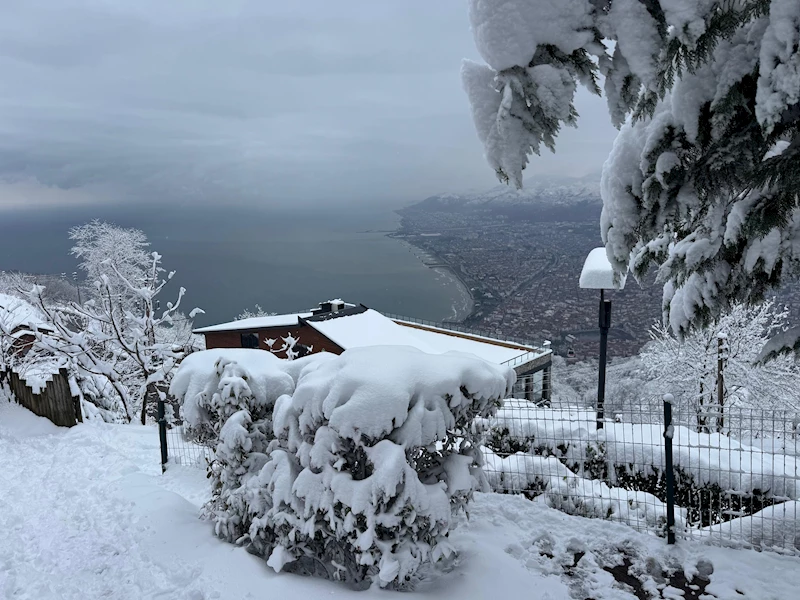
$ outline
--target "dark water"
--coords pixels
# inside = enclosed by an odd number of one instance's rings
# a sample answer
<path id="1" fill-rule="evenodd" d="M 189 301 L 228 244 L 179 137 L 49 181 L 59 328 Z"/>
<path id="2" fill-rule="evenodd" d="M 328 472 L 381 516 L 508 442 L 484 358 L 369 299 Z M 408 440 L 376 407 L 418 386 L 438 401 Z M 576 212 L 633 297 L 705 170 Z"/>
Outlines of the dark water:
<path id="1" fill-rule="evenodd" d="M 386 311 L 431 320 L 453 317 L 453 307 L 464 295 L 464 290 L 454 279 L 425 267 L 407 246 L 385 236 L 385 231 L 394 229 L 399 218 L 389 210 L 371 212 L 355 211 L 296 212 L 221 208 L 217 209 L 173 208 L 146 210 L 105 208 L 8 214 L 0 211 L 0 270 L 17 270 L 36 273 L 58 273 L 76 271 L 76 261 L 68 253 L 71 245 L 67 233 L 69 227 L 97 218 L 146 231 L 153 248 L 163 255 L 165 269 L 177 271 L 173 282 L 188 289 L 183 306 L 188 310 L 197 305 L 207 312 L 195 320 L 200 325 L 233 319 L 242 309 L 259 304 L 268 311 L 287 312 L 309 308 L 324 300 L 338 297 Z"/>

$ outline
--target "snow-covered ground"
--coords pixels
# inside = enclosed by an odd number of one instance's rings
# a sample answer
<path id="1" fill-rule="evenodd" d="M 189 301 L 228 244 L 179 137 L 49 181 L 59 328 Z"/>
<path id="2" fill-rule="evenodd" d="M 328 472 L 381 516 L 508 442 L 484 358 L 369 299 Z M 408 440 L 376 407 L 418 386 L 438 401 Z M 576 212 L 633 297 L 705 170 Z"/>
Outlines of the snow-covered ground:
<path id="1" fill-rule="evenodd" d="M 0 599 L 115 599 L 359 598 L 388 597 L 396 594 L 378 589 L 359 593 L 335 583 L 273 572 L 261 560 L 215 538 L 208 524 L 198 519 L 199 508 L 209 492 L 203 470 L 174 467 L 160 475 L 156 429 L 134 425 L 82 424 L 70 429 L 58 428 L 17 405 L 0 401 Z M 632 591 L 622 589 L 608 570 L 626 560 L 656 597 L 681 597 L 662 580 L 663 571 L 711 573 L 708 585 L 698 578 L 692 583 L 705 588 L 706 598 L 762 600 L 793 598 L 800 584 L 800 559 L 685 543 L 669 549 L 661 538 L 640 534 L 621 524 L 568 516 L 518 496 L 478 494 L 472 506 L 470 521 L 463 519 L 451 539 L 462 554 L 448 572 L 431 574 L 410 597 L 478 599 L 493 598 L 634 599 Z"/>

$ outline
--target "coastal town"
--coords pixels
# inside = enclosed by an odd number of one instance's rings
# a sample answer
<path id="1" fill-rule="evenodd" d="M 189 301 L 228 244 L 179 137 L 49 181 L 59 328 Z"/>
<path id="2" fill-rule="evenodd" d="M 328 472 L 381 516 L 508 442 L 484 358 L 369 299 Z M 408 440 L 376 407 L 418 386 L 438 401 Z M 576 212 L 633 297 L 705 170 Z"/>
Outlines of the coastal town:
<path id="1" fill-rule="evenodd" d="M 597 320 L 597 291 L 578 289 L 578 278 L 585 258 L 592 249 L 601 245 L 598 223 L 600 207 L 599 198 L 592 202 L 560 207 L 545 206 L 539 211 L 535 205 L 511 206 L 486 204 L 470 205 L 456 203 L 424 202 L 399 211 L 402 217 L 400 229 L 392 235 L 418 248 L 420 260 L 435 268 L 449 268 L 471 292 L 474 301 L 473 312 L 463 320 L 463 324 L 496 336 L 508 336 L 538 342 L 548 339 L 559 354 L 578 360 L 597 355 L 599 339 Z M 633 356 L 649 339 L 649 329 L 661 316 L 662 288 L 652 276 L 640 285 L 630 276 L 624 290 L 609 294 L 613 302 L 611 338 L 612 355 Z M 796 286 L 783 289 L 777 299 L 794 313 L 800 312 L 800 290 Z"/>

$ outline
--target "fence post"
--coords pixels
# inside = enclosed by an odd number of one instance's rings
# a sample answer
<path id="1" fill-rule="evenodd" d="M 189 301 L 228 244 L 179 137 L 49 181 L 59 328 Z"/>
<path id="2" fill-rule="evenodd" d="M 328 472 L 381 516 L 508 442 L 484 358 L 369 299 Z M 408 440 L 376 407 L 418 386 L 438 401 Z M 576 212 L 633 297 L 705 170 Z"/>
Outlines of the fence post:
<path id="1" fill-rule="evenodd" d="M 665 474 L 666 486 L 667 514 L 667 544 L 675 544 L 675 521 L 674 488 L 673 451 L 672 443 L 674 432 L 674 428 L 672 422 L 672 403 L 674 399 L 673 394 L 665 394 L 663 397 L 664 421 Z"/>
<path id="2" fill-rule="evenodd" d="M 165 406 L 163 398 L 159 395 L 157 406 L 157 417 L 159 432 L 159 436 L 161 456 L 161 461 L 162 473 L 166 472 L 166 466 L 168 459 L 168 454 L 166 428 Z"/>

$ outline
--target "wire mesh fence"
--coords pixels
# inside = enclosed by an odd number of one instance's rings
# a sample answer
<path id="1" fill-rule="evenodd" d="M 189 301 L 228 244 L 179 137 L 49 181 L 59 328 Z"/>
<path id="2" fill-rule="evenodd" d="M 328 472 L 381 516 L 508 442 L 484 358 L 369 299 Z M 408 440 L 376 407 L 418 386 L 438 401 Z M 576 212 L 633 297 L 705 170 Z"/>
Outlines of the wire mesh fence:
<path id="1" fill-rule="evenodd" d="M 200 441 L 196 435 L 183 424 L 173 425 L 168 424 L 166 432 L 167 444 L 168 464 L 205 468 L 213 457 L 213 445 Z"/>
<path id="2" fill-rule="evenodd" d="M 161 454 L 162 470 L 166 470 L 168 465 L 177 465 L 201 468 L 206 468 L 213 458 L 215 440 L 211 439 L 207 432 L 195 431 L 187 426 L 180 415 L 180 407 L 174 402 L 158 401 L 158 419 Z"/>
<path id="3" fill-rule="evenodd" d="M 665 422 L 665 406 L 661 398 L 647 398 L 636 406 L 616 411 L 599 422 L 594 408 L 539 406 L 525 399 L 508 400 L 495 418 L 484 423 L 484 470 L 490 485 L 497 492 L 522 494 L 570 514 L 619 521 L 645 532 L 667 537 L 670 530 L 678 537 L 697 539 L 719 544 L 800 554 L 800 492 L 798 417 L 790 411 L 700 405 L 681 394 L 670 405 L 671 421 Z"/>
<path id="4" fill-rule="evenodd" d="M 494 418 L 476 423 L 483 435 L 484 473 L 489 485 L 495 492 L 520 494 L 572 515 L 613 520 L 671 541 L 674 537 L 724 545 L 800 555 L 800 415 L 788 410 L 705 404 L 688 394 L 678 394 L 667 405 L 661 397 L 647 397 L 631 406 L 609 410 L 601 421 L 593 407 L 549 406 L 549 376 L 543 372 L 520 379 L 514 389 L 514 398 L 507 399 Z M 162 441 L 162 464 L 206 468 L 213 457 L 214 440 L 187 427 L 170 409 L 159 422 Z"/>

